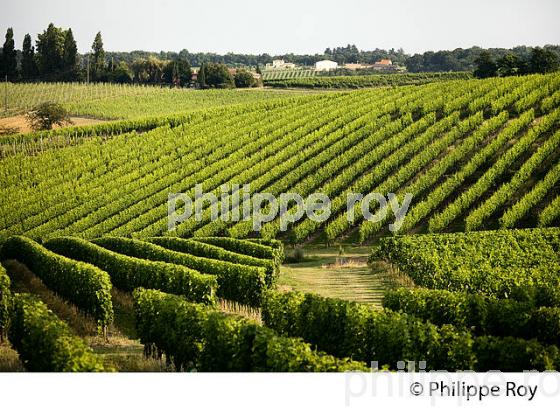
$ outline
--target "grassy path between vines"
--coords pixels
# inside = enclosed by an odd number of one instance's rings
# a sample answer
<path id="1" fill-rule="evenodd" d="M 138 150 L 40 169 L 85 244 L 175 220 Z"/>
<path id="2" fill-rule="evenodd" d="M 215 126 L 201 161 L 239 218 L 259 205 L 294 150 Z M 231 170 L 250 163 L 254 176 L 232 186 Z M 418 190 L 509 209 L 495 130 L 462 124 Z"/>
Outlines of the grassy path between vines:
<path id="1" fill-rule="evenodd" d="M 376 262 L 368 267 L 367 260 L 372 248 L 365 246 L 361 247 L 348 245 L 327 247 L 316 245 L 309 245 L 302 247 L 304 260 L 297 263 L 287 263 L 282 266 L 279 281 L 279 285 L 281 289 L 314 293 L 327 297 L 332 297 L 381 306 L 384 291 L 393 285 L 394 279 L 391 272 L 383 262 Z M 295 250 L 287 248 L 287 255 L 293 254 Z"/>
<path id="2" fill-rule="evenodd" d="M 307 245 L 302 248 L 304 259 L 297 262 L 288 261 L 281 268 L 278 286 L 280 290 L 293 290 L 314 293 L 327 297 L 333 297 L 380 306 L 384 291 L 398 283 L 399 279 L 385 263 L 378 261 L 369 266 L 367 262 L 371 247 L 346 245 L 326 247 L 322 245 Z M 77 335 L 83 338 L 95 352 L 103 357 L 104 363 L 118 371 L 169 371 L 164 362 L 153 359 L 146 359 L 143 354 L 143 345 L 139 342 L 135 329 L 131 295 L 113 288 L 112 294 L 115 317 L 114 323 L 108 328 L 108 340 L 98 334 L 96 323 L 92 318 L 79 311 L 76 307 L 62 299 L 46 287 L 38 277 L 17 261 L 8 261 L 4 264 L 11 278 L 13 292 L 28 292 L 36 295 L 47 304 L 52 311 L 69 325 Z M 17 354 L 6 341 L 0 344 L 0 371 L 24 371 Z M 228 313 L 240 315 L 260 323 L 260 312 L 223 300 L 218 304 L 221 310 Z M 294 250 L 286 246 L 288 256 L 293 256 Z"/>

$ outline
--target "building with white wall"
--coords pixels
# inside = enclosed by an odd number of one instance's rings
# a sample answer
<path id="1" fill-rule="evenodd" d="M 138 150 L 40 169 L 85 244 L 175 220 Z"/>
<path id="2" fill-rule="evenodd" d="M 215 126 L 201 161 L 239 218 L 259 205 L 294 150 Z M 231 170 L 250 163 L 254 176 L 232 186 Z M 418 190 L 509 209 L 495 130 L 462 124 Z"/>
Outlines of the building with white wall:
<path id="1" fill-rule="evenodd" d="M 338 68 L 338 63 L 334 61 L 328 60 L 322 60 L 315 63 L 315 70 L 318 71 L 327 71 L 334 70 Z"/>
<path id="2" fill-rule="evenodd" d="M 276 59 L 278 60 L 273 60 L 272 64 L 269 63 L 265 65 L 265 70 L 286 70 L 295 69 L 296 65 L 293 63 L 288 63 L 286 62 L 282 59 Z"/>

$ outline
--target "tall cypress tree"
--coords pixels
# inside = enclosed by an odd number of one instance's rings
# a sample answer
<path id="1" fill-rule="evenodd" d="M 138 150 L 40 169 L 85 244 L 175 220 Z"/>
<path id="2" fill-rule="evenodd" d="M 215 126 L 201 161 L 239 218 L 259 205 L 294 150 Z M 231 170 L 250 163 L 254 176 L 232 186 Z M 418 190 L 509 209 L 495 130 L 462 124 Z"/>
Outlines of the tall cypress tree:
<path id="1" fill-rule="evenodd" d="M 37 69 L 35 59 L 35 50 L 32 44 L 32 40 L 30 34 L 26 34 L 24 38 L 22 49 L 22 66 L 21 64 L 22 77 L 25 79 L 30 79 L 34 78 L 37 74 Z"/>
<path id="2" fill-rule="evenodd" d="M 39 70 L 42 77 L 47 80 L 56 80 L 60 78 L 61 74 L 60 72 L 63 67 L 63 55 L 65 34 L 63 30 L 56 27 L 51 23 L 43 33 L 38 35 L 37 48 Z"/>
<path id="3" fill-rule="evenodd" d="M 8 28 L 5 38 L 5 41 L 3 47 L 2 59 L 3 67 L 2 72 L 3 76 L 8 76 L 8 79 L 13 80 L 16 78 L 17 72 L 16 73 L 17 65 L 15 45 L 13 37 L 13 28 Z"/>
<path id="4" fill-rule="evenodd" d="M 94 80 L 98 80 L 102 77 L 105 66 L 105 53 L 103 47 L 103 43 L 102 39 L 101 32 L 98 32 L 95 37 L 94 41 L 92 45 L 92 60 L 91 64 L 92 76 Z"/>
<path id="5" fill-rule="evenodd" d="M 199 70 L 197 78 L 197 81 L 201 89 L 207 88 L 206 77 L 206 65 L 203 63 L 202 63 Z"/>
<path id="6" fill-rule="evenodd" d="M 72 30 L 69 28 L 65 33 L 64 45 L 63 50 L 63 63 L 64 79 L 72 81 L 77 79 L 77 46 L 73 36 Z"/>

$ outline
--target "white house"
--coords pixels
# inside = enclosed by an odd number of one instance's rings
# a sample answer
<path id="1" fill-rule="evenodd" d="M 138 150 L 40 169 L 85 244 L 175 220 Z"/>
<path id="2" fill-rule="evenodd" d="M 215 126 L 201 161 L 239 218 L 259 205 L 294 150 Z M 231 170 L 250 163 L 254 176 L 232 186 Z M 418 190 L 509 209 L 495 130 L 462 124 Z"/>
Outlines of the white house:
<path id="1" fill-rule="evenodd" d="M 338 64 L 336 62 L 329 60 L 322 60 L 315 63 L 315 71 L 327 71 L 334 70 L 338 68 Z"/>
<path id="2" fill-rule="evenodd" d="M 268 70 L 286 70 L 295 69 L 296 67 L 294 63 L 289 63 L 285 62 L 282 58 L 277 60 L 273 60 L 272 64 L 269 63 L 265 65 L 265 69 Z"/>

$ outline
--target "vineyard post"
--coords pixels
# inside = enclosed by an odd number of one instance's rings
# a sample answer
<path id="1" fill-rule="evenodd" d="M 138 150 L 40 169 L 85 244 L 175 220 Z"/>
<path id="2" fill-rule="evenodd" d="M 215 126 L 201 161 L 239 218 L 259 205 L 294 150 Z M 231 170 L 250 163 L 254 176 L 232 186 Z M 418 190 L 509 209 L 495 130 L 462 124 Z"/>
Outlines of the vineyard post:
<path id="1" fill-rule="evenodd" d="M 7 114 L 8 108 L 8 77 L 6 74 L 5 79 L 5 95 L 4 99 L 5 111 Z"/>
<path id="2" fill-rule="evenodd" d="M 90 57 L 88 52 L 87 59 L 87 78 L 86 83 L 89 84 L 90 72 Z"/>

